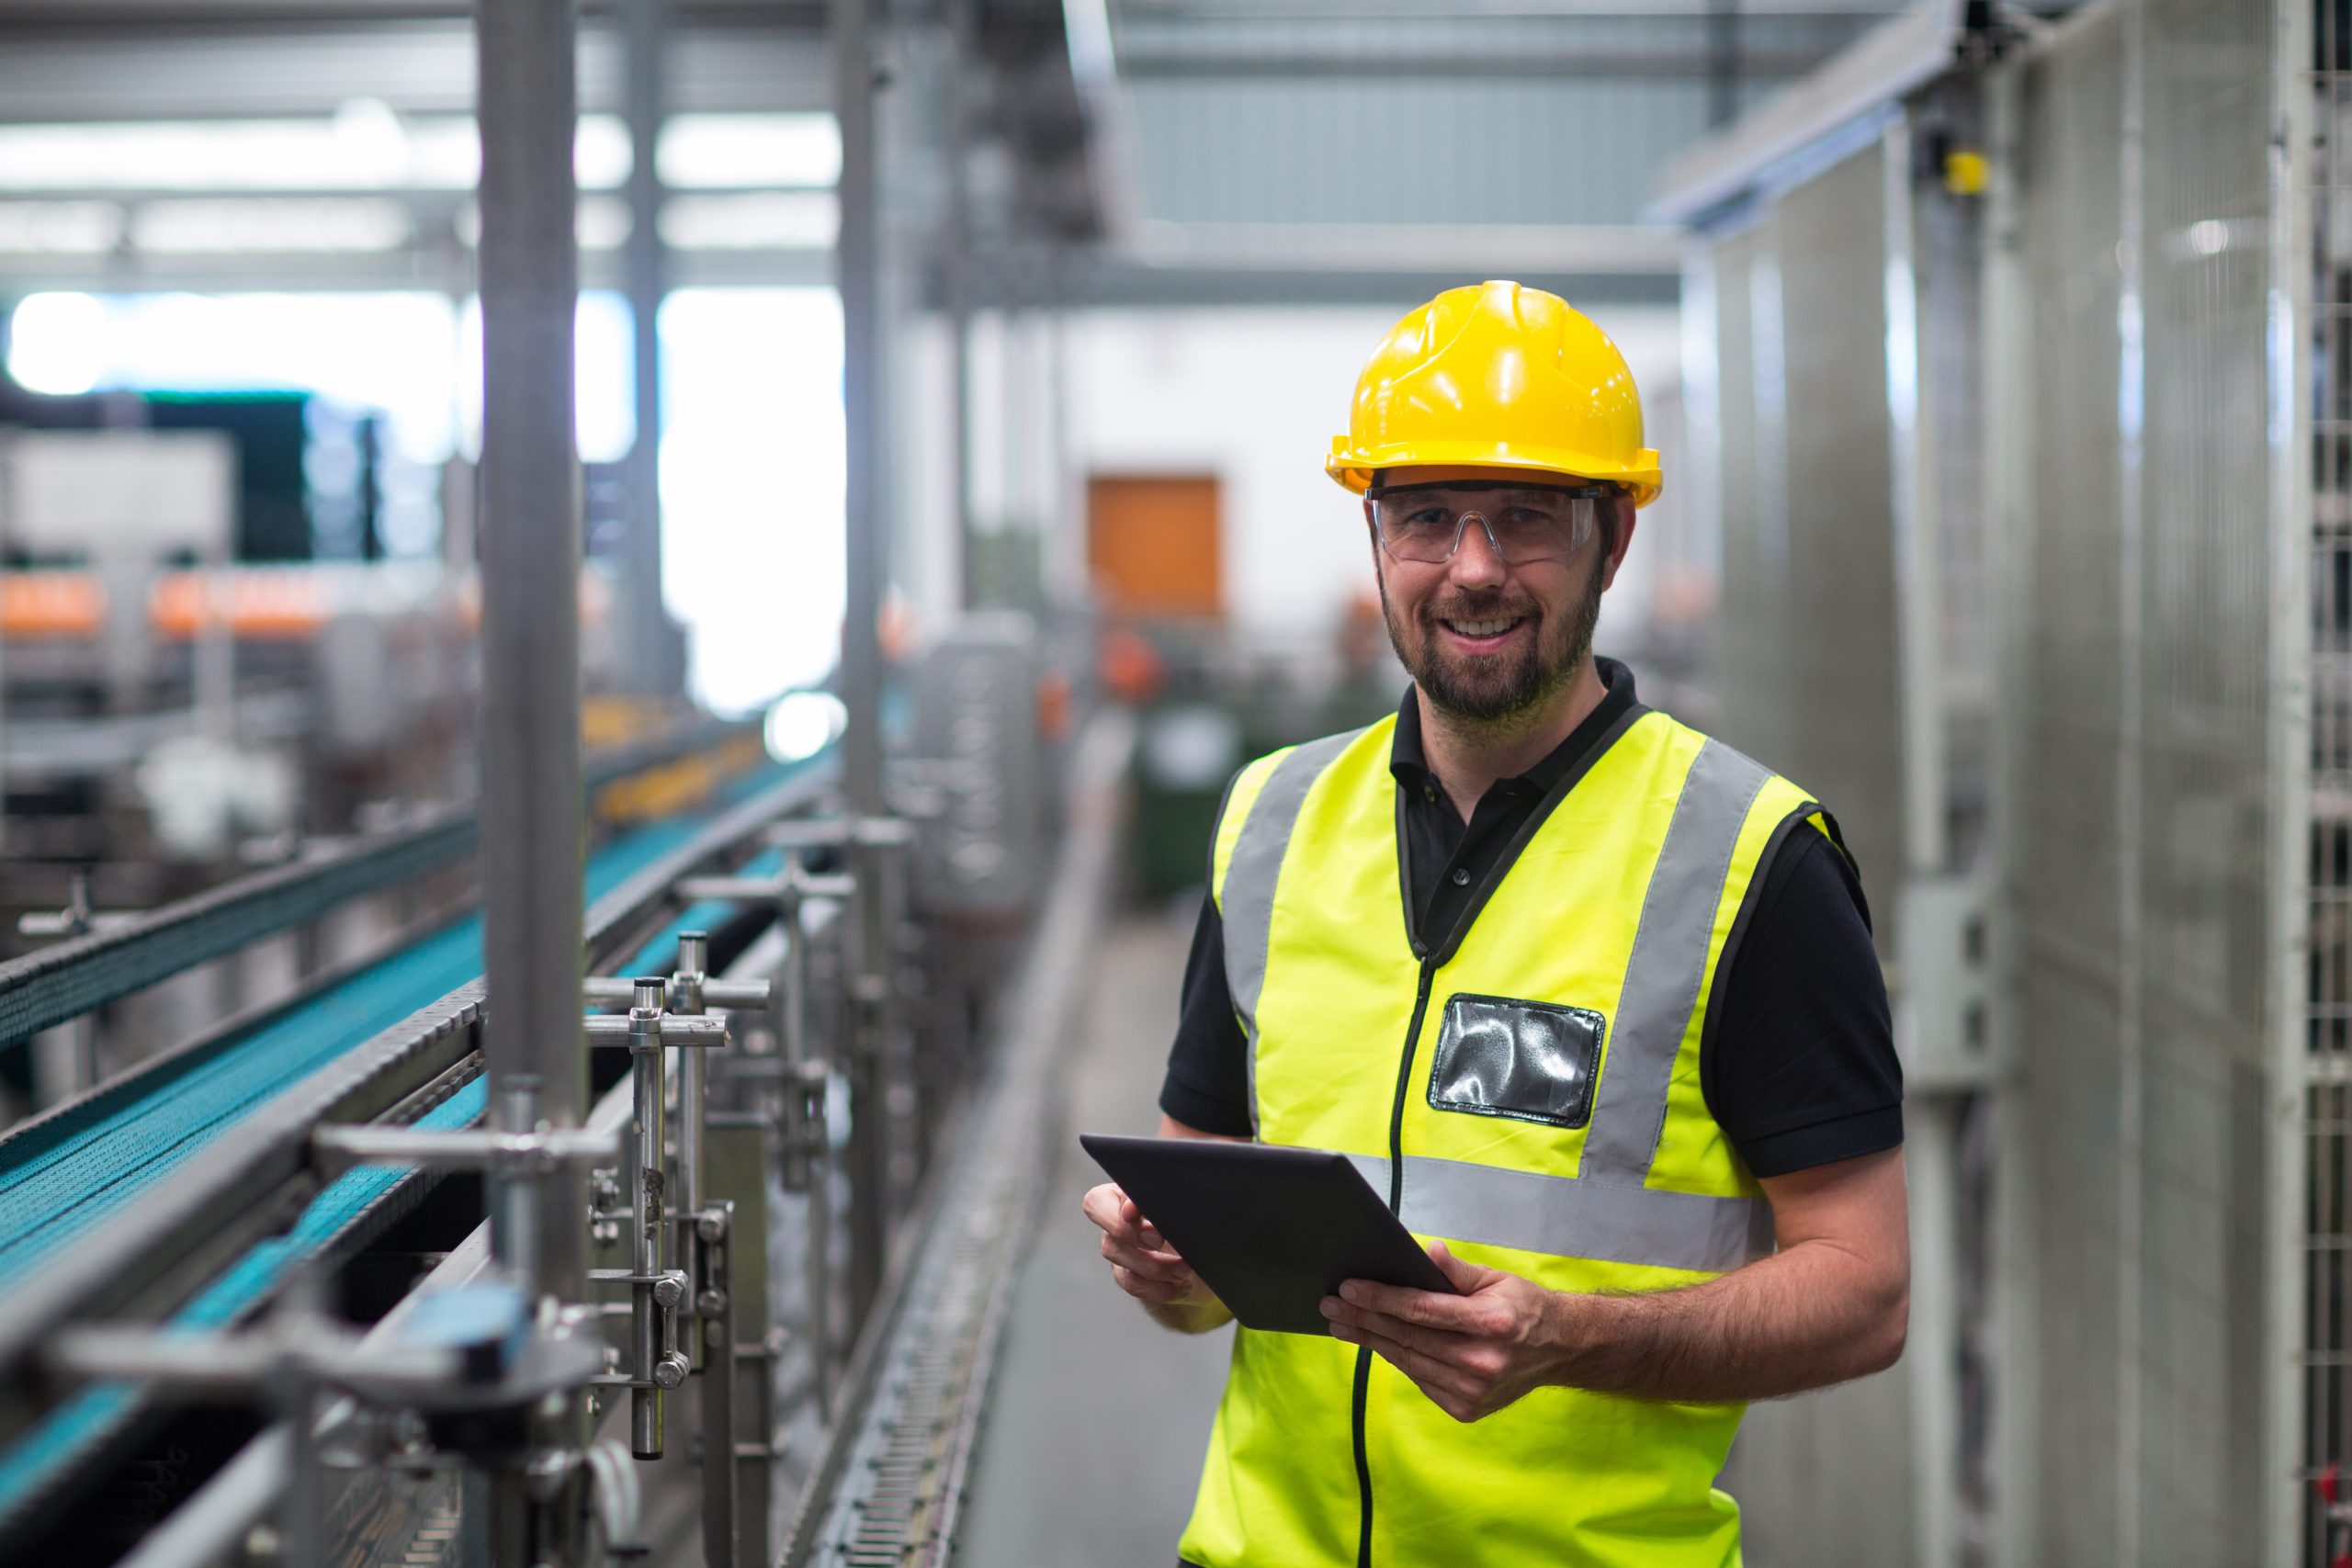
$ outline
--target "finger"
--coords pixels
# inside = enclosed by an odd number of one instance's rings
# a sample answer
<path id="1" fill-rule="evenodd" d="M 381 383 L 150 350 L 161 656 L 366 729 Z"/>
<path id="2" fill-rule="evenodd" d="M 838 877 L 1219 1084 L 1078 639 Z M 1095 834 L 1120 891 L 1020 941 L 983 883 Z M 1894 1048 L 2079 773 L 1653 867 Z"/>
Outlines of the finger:
<path id="1" fill-rule="evenodd" d="M 1458 1332 L 1467 1332 L 1473 1325 L 1471 1310 L 1464 1298 L 1353 1279 L 1343 1283 L 1339 1293 L 1349 1304 L 1374 1311 L 1406 1321 Z"/>
<path id="2" fill-rule="evenodd" d="M 1335 1319 L 1363 1333 L 1368 1333 L 1408 1347 L 1433 1359 L 1458 1364 L 1474 1342 L 1464 1337 L 1439 1329 L 1429 1328 L 1384 1314 L 1341 1303 Z"/>
<path id="3" fill-rule="evenodd" d="M 1370 1349 L 1393 1365 L 1426 1394 L 1462 1419 L 1453 1405 L 1474 1406 L 1485 1393 L 1483 1382 L 1462 1369 L 1374 1331 L 1351 1328 L 1335 1325 L 1334 1336 Z"/>
<path id="4" fill-rule="evenodd" d="M 1119 1189 L 1113 1185 L 1105 1184 L 1090 1190 L 1082 1200 L 1081 1208 L 1087 1218 L 1105 1232 L 1116 1234 L 1131 1231 L 1134 1227 L 1124 1216 L 1124 1212 L 1132 1208 Z"/>
<path id="5" fill-rule="evenodd" d="M 1192 1270 L 1180 1257 L 1170 1253 L 1150 1251 L 1121 1244 L 1107 1235 L 1102 1238 L 1100 1248 L 1102 1257 L 1116 1266 L 1127 1268 L 1144 1276 L 1169 1280 L 1188 1281 L 1194 1277 Z"/>
<path id="6" fill-rule="evenodd" d="M 1443 1241 L 1433 1241 L 1428 1247 L 1429 1255 L 1455 1287 L 1466 1295 L 1481 1288 L 1496 1271 L 1455 1258 Z"/>
<path id="7" fill-rule="evenodd" d="M 1116 1214 L 1124 1225 L 1138 1234 L 1146 1247 L 1155 1249 L 1164 1248 L 1164 1242 L 1159 1234 L 1131 1199 L 1121 1190 L 1113 1188 L 1117 1194 Z"/>
<path id="8" fill-rule="evenodd" d="M 1191 1287 L 1145 1277 L 1114 1264 L 1113 1270 L 1114 1280 L 1122 1291 L 1140 1300 L 1163 1304 L 1174 1303 L 1189 1294 Z"/>

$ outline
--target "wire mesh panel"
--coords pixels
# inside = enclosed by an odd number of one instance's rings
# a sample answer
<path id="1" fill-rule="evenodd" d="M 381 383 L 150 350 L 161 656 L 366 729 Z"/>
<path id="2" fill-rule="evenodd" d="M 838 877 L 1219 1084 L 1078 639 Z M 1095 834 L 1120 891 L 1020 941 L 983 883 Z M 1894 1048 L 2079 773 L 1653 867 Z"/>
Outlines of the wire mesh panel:
<path id="1" fill-rule="evenodd" d="M 1875 140 L 1757 209 L 1750 224 L 1710 236 L 1720 428 L 1723 581 L 1717 685 L 1724 738 L 1796 779 L 1831 805 L 1863 872 L 1883 947 L 1890 944 L 1904 863 L 1890 438 L 1883 285 L 1885 148 Z M 1725 1481 L 1742 1506 L 1748 1562 L 1860 1568 L 1916 1560 L 1911 1388 L 1899 1372 L 1750 1410 Z"/>
<path id="2" fill-rule="evenodd" d="M 2280 1195 L 2303 1206 L 2301 1310 L 2290 1317 L 2298 1331 L 2299 1564 L 2333 1565 L 2352 1545 L 2352 1521 L 2334 1480 L 2352 1452 L 2352 10 L 2333 0 L 2314 6 L 2311 55 L 2281 77 L 2312 89 L 2312 156 L 2306 190 L 2314 265 L 2310 303 L 2312 378 L 2311 719 L 2307 1083 L 2303 1105 L 2308 1149 L 2302 1190 Z"/>
<path id="3" fill-rule="evenodd" d="M 2028 321 L 2026 495 L 2018 545 L 2018 660 L 2007 700 L 2022 807 L 2005 827 L 2019 982 L 2010 1180 L 2023 1185 L 2029 1379 L 2008 1383 L 2037 1483 L 2021 1535 L 2042 1562 L 2198 1565 L 2250 1561 L 2262 1534 L 2270 963 L 2270 832 L 2268 780 L 2273 688 L 2267 434 L 2270 0 L 2138 0 L 2082 18 L 2020 67 L 2019 213 Z"/>
<path id="4" fill-rule="evenodd" d="M 2118 411 L 2123 26 L 2112 9 L 2023 69 L 2018 171 L 2029 359 L 2023 370 L 2031 451 L 1996 456 L 2023 462 L 2030 504 L 2017 521 L 2017 655 L 2007 713 L 2029 806 L 2005 825 L 2005 870 L 2014 905 L 2019 992 L 2014 999 L 2018 1071 L 2006 1180 L 2027 1192 L 2017 1287 L 2031 1300 L 2016 1324 L 2039 1378 L 2009 1380 L 2004 1426 L 2031 1444 L 2037 1495 L 2004 1505 L 2030 1510 L 2022 1526 L 2033 1562 L 2119 1563 L 2120 1258 L 2116 1223 L 2122 1186 L 2118 1092 L 2122 1072 L 2122 886 L 2117 813 L 2122 787 L 2125 543 Z"/>
<path id="5" fill-rule="evenodd" d="M 1874 141 L 1777 200 L 1759 223 L 1716 243 L 1716 292 L 1723 406 L 1724 641 L 1718 673 L 1724 738 L 1815 791 L 1836 812 L 1871 896 L 1882 951 L 1892 951 L 1894 887 L 1904 864 L 1883 268 L 1883 147 Z"/>
<path id="6" fill-rule="evenodd" d="M 2142 464 L 2139 931 L 2141 1139 L 2136 1328 L 2140 1537 L 2147 1563 L 2206 1564 L 2232 1560 L 2260 1535 L 2267 1212 L 2266 1111 L 2269 1062 L 2266 834 L 2269 664 L 2266 324 L 2269 266 L 2270 0 L 2146 0 L 2136 65 L 2144 76 L 2140 284 L 2144 319 L 2144 457 Z"/>

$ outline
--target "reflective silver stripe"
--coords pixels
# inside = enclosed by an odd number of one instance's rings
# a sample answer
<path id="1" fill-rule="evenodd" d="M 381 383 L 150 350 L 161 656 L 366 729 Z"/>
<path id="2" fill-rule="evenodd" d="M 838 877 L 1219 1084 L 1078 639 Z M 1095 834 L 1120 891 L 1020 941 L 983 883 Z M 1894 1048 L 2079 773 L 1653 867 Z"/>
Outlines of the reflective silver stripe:
<path id="1" fill-rule="evenodd" d="M 1228 989 L 1249 1048 L 1245 1055 L 1252 1132 L 1258 1124 L 1254 1066 L 1257 1036 L 1256 1011 L 1264 982 L 1276 883 L 1291 834 L 1310 786 L 1325 767 L 1364 731 L 1359 729 L 1317 739 L 1296 747 L 1280 761 L 1251 805 L 1228 861 L 1220 908 Z"/>
<path id="2" fill-rule="evenodd" d="M 1759 1199 L 1692 1195 L 1424 1156 L 1407 1156 L 1403 1222 L 1418 1233 L 1551 1255 L 1702 1272 L 1726 1272 L 1772 1250 L 1770 1204 Z M 1350 1155 L 1350 1159 L 1381 1194 L 1387 1191 L 1389 1162 L 1377 1156 Z"/>
<path id="3" fill-rule="evenodd" d="M 1580 1169 L 1581 1180 L 1638 1190 L 1650 1170 L 1665 1122 L 1672 1068 L 1705 976 L 1713 928 L 1738 837 L 1753 803 L 1770 776 L 1763 767 L 1728 747 L 1708 739 L 1691 763 L 1649 882 L 1610 1042 L 1606 1047 Z"/>

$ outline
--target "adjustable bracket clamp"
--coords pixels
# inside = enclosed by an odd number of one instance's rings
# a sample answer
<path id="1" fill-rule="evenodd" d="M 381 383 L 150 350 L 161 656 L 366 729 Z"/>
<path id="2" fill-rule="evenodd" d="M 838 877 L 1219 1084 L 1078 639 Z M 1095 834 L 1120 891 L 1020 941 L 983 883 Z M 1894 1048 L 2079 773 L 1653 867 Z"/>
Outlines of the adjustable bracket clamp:
<path id="1" fill-rule="evenodd" d="M 626 1381 L 631 1393 L 631 1452 L 640 1460 L 660 1459 L 663 1450 L 662 1393 L 684 1375 L 683 1365 L 673 1369 L 667 1359 L 678 1356 L 675 1302 L 663 1305 L 664 1281 L 673 1279 L 664 1265 L 666 1181 L 664 1174 L 665 1055 L 671 1046 L 700 1050 L 726 1046 L 730 1037 L 723 1018 L 678 1016 L 664 1010 L 668 981 L 656 976 L 630 980 L 631 1005 L 626 1017 L 591 1015 L 582 1025 L 590 1046 L 618 1046 L 630 1051 L 637 1152 L 630 1177 L 634 1267 L 625 1277 L 631 1286 L 632 1365 Z M 582 986 L 591 1001 L 611 994 L 613 981 L 594 978 Z M 686 1282 L 675 1286 L 683 1299 Z"/>

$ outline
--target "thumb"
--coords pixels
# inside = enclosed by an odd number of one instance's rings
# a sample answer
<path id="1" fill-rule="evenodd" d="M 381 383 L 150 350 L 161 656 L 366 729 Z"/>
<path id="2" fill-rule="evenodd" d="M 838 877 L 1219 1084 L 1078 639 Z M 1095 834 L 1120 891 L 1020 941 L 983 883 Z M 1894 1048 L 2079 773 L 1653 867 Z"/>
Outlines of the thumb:
<path id="1" fill-rule="evenodd" d="M 1429 1255 L 1453 1285 L 1466 1295 L 1480 1287 L 1493 1271 L 1454 1257 L 1443 1241 L 1432 1241 L 1428 1247 Z"/>

